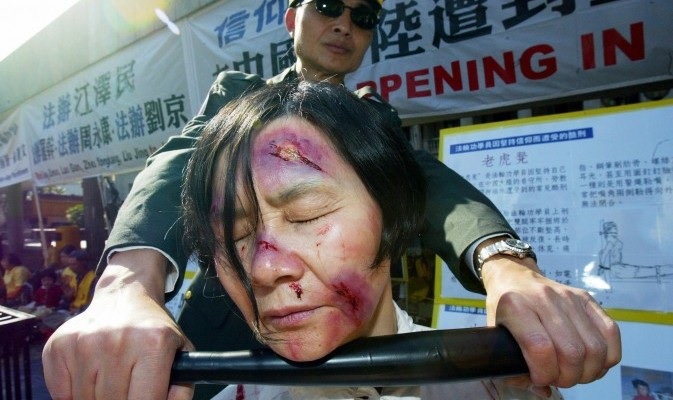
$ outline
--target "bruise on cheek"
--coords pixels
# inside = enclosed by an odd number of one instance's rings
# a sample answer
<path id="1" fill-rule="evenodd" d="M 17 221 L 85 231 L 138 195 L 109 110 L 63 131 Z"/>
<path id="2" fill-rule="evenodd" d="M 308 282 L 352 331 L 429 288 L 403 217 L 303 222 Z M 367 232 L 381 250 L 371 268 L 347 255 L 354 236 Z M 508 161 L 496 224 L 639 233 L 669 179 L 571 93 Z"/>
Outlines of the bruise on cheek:
<path id="1" fill-rule="evenodd" d="M 333 291 L 334 300 L 341 305 L 343 312 L 357 325 L 361 325 L 369 319 L 374 306 L 376 302 L 373 296 L 375 296 L 370 283 L 361 275 L 354 273 L 347 273 L 342 275 L 331 283 L 331 287 Z"/>
<path id="2" fill-rule="evenodd" d="M 280 144 L 272 143 L 269 144 L 270 150 L 269 155 L 279 158 L 282 160 L 290 162 L 296 162 L 304 164 L 318 171 L 322 171 L 322 168 L 308 158 L 306 155 L 302 154 L 300 143 L 295 140 L 287 140 Z"/>
<path id="3" fill-rule="evenodd" d="M 349 287 L 343 282 L 339 282 L 338 284 L 333 285 L 335 292 L 344 302 L 350 306 L 350 309 L 353 314 L 360 310 L 361 301 L 359 297 L 351 291 Z"/>
<path id="4" fill-rule="evenodd" d="M 303 290 L 301 286 L 298 282 L 293 282 L 289 284 L 290 289 L 294 291 L 298 299 L 301 299 L 302 293 L 303 295 Z"/>

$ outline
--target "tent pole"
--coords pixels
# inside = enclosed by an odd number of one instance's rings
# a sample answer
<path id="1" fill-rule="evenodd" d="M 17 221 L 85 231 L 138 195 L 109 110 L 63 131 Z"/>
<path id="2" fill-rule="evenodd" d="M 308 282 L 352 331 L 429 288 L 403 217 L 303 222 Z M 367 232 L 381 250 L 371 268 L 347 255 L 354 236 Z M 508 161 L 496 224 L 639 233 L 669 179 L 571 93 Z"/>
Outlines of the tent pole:
<path id="1" fill-rule="evenodd" d="M 32 184 L 35 203 L 38 218 L 38 222 L 40 233 L 40 238 L 43 258 L 44 266 L 47 266 L 49 261 L 48 258 L 48 249 L 46 241 L 46 237 L 45 233 L 39 194 L 36 186 L 33 180 Z"/>

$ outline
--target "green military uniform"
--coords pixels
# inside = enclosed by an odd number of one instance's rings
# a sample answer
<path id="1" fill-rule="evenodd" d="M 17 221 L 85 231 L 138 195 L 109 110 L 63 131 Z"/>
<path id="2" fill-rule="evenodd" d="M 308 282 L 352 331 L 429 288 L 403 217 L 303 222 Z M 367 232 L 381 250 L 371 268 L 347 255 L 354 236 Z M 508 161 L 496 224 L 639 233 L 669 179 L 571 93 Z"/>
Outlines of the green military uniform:
<path id="1" fill-rule="evenodd" d="M 103 269 L 109 252 L 117 248 L 148 247 L 159 249 L 178 266 L 180 273 L 174 292 L 180 288 L 188 255 L 182 244 L 182 225 L 179 220 L 182 172 L 204 126 L 223 106 L 246 92 L 267 84 L 296 81 L 298 78 L 293 66 L 279 75 L 266 81 L 258 76 L 236 72 L 222 72 L 211 88 L 199 115 L 187 124 L 181 136 L 172 138 L 158 151 L 148 159 L 147 167 L 136 178 L 131 192 L 121 208 L 99 267 Z M 473 242 L 487 235 L 504 232 L 515 235 L 510 226 L 487 198 L 469 183 L 426 151 L 414 151 L 414 155 L 427 176 L 428 192 L 425 227 L 421 236 L 423 245 L 431 249 L 447 263 L 458 280 L 469 290 L 483 293 L 483 286 L 468 267 L 461 262 L 461 256 Z M 190 287 L 179 323 L 197 349 L 203 351 L 223 351 L 247 348 L 257 345 L 249 329 L 224 292 L 212 270 L 206 275 L 201 270 Z M 362 89 L 358 94 L 370 102 L 399 128 L 398 133 L 403 135 L 399 118 L 395 110 L 377 95 Z M 208 395 L 216 393 L 220 388 L 210 387 L 197 390 L 199 398 L 203 395 L 202 389 L 210 389 Z"/>

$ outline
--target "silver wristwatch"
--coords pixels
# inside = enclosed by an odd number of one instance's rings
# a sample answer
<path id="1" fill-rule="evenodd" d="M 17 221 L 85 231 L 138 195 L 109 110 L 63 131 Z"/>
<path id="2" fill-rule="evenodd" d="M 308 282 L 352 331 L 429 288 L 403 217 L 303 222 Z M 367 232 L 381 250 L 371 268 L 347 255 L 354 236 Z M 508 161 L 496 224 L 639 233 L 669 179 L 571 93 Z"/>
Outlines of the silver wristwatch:
<path id="1" fill-rule="evenodd" d="M 491 257 L 498 254 L 516 257 L 517 258 L 522 259 L 530 257 L 537 261 L 536 256 L 531 245 L 518 239 L 509 238 L 493 243 L 483 248 L 477 255 L 477 264 L 475 267 L 475 271 L 481 280 L 481 272 L 483 264 Z"/>

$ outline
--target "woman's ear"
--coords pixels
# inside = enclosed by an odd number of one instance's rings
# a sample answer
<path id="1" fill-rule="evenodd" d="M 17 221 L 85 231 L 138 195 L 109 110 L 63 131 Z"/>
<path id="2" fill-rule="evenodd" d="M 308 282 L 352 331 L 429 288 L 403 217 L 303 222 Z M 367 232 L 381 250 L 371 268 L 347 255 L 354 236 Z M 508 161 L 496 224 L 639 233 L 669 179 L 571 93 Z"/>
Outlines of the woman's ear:
<path id="1" fill-rule="evenodd" d="M 294 38 L 295 22 L 296 12 L 296 8 L 288 8 L 285 13 L 285 17 L 284 20 L 286 28 L 291 37 Z"/>

